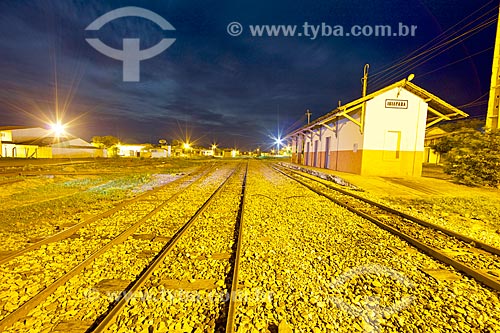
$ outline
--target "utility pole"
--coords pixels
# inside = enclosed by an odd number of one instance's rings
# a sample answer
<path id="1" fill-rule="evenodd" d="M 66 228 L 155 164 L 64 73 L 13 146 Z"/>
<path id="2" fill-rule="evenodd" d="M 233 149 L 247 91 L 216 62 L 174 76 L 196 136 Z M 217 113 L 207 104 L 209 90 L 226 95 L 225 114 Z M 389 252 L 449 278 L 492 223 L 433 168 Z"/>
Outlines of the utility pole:
<path id="1" fill-rule="evenodd" d="M 367 84 L 368 76 L 369 64 L 365 64 L 364 69 L 364 74 L 362 80 L 363 89 L 362 90 L 362 97 L 365 97 L 367 93 Z"/>
<path id="2" fill-rule="evenodd" d="M 499 8 L 499 15 L 497 18 L 497 27 L 493 59 L 492 70 L 491 82 L 489 94 L 488 108 L 487 112 L 486 123 L 486 129 L 492 130 L 495 129 L 499 129 L 499 119 L 500 89 L 500 6 Z"/>
<path id="3" fill-rule="evenodd" d="M 369 64 L 365 64 L 364 68 L 364 72 L 362 80 L 362 97 L 365 97 L 367 93 L 367 86 L 368 76 Z M 363 102 L 361 112 L 361 117 L 360 121 L 361 123 L 360 129 L 360 133 L 363 134 L 364 128 L 364 124 L 366 108 L 366 102 Z"/>
<path id="4" fill-rule="evenodd" d="M 307 124 L 310 124 L 310 118 L 312 114 L 308 108 L 305 114 L 307 115 Z"/>

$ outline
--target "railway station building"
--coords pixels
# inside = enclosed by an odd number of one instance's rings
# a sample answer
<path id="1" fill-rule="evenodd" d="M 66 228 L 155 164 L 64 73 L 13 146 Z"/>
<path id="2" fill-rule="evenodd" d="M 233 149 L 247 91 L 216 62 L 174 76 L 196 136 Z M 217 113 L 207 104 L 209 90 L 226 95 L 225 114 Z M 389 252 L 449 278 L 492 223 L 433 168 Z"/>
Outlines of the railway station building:
<path id="1" fill-rule="evenodd" d="M 420 87 L 405 79 L 337 108 L 332 111 L 287 135 L 286 140 L 292 145 L 292 162 L 304 165 L 363 175 L 384 176 L 421 176 L 424 157 L 424 144 L 426 129 L 441 121 L 467 117 L 467 114 Z"/>

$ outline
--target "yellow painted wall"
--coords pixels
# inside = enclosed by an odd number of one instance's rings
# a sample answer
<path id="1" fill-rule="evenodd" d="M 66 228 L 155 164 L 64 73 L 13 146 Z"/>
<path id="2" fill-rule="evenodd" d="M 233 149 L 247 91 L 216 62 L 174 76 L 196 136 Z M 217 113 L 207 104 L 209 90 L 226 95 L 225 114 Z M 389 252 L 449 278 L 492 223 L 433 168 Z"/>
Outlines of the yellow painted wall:
<path id="1" fill-rule="evenodd" d="M 2 157 L 8 157 L 27 158 L 31 157 L 32 158 L 39 158 L 39 154 L 40 152 L 45 158 L 45 154 L 49 158 L 51 157 L 51 153 L 37 146 L 33 145 L 18 145 L 11 143 L 2 143 Z"/>
<path id="2" fill-rule="evenodd" d="M 408 176 L 415 177 L 421 176 L 422 170 L 422 164 L 424 155 L 423 152 L 405 151 L 399 151 L 399 158 L 387 158 L 386 151 L 380 150 L 363 150 L 363 160 L 361 172 L 362 175 L 372 175 L 394 177 Z"/>
<path id="3" fill-rule="evenodd" d="M 52 148 L 50 147 L 38 147 L 37 152 L 37 158 L 52 158 Z"/>
<path id="4" fill-rule="evenodd" d="M 424 154 L 424 162 L 427 163 L 439 164 L 441 161 L 441 157 L 439 153 L 437 153 L 434 151 L 429 147 L 425 147 Z"/>

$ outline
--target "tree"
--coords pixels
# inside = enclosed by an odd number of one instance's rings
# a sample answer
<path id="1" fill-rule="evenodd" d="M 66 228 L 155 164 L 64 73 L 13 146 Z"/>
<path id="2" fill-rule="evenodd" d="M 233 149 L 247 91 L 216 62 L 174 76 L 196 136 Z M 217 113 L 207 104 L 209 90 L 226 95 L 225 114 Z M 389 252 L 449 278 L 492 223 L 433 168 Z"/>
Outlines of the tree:
<path id="1" fill-rule="evenodd" d="M 482 132 L 469 129 L 446 137 L 431 147 L 433 149 L 445 155 L 444 171 L 453 176 L 455 180 L 461 183 L 469 185 L 481 185 L 499 187 L 500 183 L 500 131 L 496 130 L 494 131 Z"/>
<path id="2" fill-rule="evenodd" d="M 452 132 L 465 129 L 469 129 L 480 130 L 484 127 L 485 123 L 485 119 L 468 118 L 463 119 L 455 120 L 444 122 L 443 123 L 436 125 L 440 128 L 448 132 Z"/>
<path id="3" fill-rule="evenodd" d="M 438 139 L 436 143 L 430 146 L 435 152 L 439 153 L 444 157 L 446 157 L 446 154 L 454 148 L 459 147 L 463 144 L 460 142 L 464 141 L 464 136 L 467 137 L 471 133 L 476 131 L 472 129 L 465 129 L 465 127 L 462 131 L 453 133 L 439 139 Z"/>
<path id="4" fill-rule="evenodd" d="M 93 143 L 100 148 L 110 148 L 118 144 L 120 141 L 119 139 L 113 136 L 94 136 L 92 139 L 92 143 Z"/>

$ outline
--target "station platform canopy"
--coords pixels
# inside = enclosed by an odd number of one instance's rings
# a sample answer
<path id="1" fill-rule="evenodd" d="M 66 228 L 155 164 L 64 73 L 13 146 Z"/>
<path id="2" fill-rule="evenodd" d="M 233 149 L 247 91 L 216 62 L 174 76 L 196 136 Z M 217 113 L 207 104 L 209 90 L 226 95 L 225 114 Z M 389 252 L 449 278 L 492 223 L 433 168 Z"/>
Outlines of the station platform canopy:
<path id="1" fill-rule="evenodd" d="M 366 102 L 386 92 L 397 88 L 404 89 L 417 96 L 427 103 L 428 108 L 426 127 L 430 127 L 440 121 L 456 119 L 468 117 L 469 115 L 455 107 L 433 94 L 409 81 L 408 79 L 404 79 L 374 92 L 356 100 L 341 106 L 320 117 L 308 124 L 287 134 L 285 138 L 289 138 L 295 135 L 313 130 L 323 126 L 328 127 L 328 123 L 332 123 L 340 118 L 346 118 L 357 124 L 360 128 L 363 133 L 364 121 L 364 115 Z M 351 115 L 361 110 L 361 117 L 357 120 Z"/>

